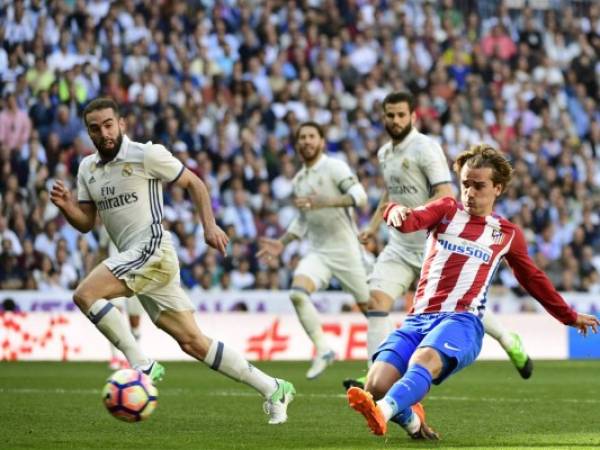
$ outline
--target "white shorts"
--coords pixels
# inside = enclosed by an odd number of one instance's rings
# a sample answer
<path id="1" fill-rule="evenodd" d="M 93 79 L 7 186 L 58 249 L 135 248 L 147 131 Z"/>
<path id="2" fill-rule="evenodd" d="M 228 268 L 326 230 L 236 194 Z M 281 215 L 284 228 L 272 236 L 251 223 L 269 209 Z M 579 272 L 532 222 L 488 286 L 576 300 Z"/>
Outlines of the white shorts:
<path id="1" fill-rule="evenodd" d="M 120 253 L 107 259 L 103 262 L 116 277 L 124 281 L 127 285 L 137 296 L 152 320 L 156 321 L 163 310 L 178 311 L 186 311 L 195 309 L 188 296 L 180 286 L 179 263 L 175 251 L 169 239 L 163 239 L 161 246 L 150 255 L 144 251 L 146 245 L 142 244 L 136 247 Z"/>
<path id="2" fill-rule="evenodd" d="M 418 279 L 420 272 L 423 259 L 423 253 L 406 251 L 400 256 L 397 250 L 391 248 L 387 245 L 378 257 L 373 270 L 369 276 L 368 283 L 370 291 L 378 290 L 384 292 L 394 300 L 404 295 L 410 288 L 414 281 Z"/>
<path id="3" fill-rule="evenodd" d="M 317 290 L 327 287 L 333 275 L 337 279 L 338 279 L 343 289 L 353 295 L 356 302 L 360 304 L 367 303 L 369 296 L 365 266 L 361 258 L 349 258 L 343 261 L 336 261 L 315 252 L 310 252 L 300 261 L 294 273 L 295 276 L 302 275 L 311 279 L 315 284 Z"/>
<path id="4" fill-rule="evenodd" d="M 138 298 L 135 295 L 130 297 L 121 297 L 112 299 L 109 301 L 122 310 L 127 312 L 128 315 L 133 316 L 138 316 L 142 315 L 144 310 Z"/>

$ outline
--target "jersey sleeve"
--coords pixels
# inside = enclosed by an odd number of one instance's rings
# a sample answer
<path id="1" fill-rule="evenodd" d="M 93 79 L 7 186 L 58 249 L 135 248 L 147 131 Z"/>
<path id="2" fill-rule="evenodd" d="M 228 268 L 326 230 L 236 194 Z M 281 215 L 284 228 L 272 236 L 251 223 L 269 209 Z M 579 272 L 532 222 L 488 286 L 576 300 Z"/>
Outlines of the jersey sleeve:
<path id="1" fill-rule="evenodd" d="M 420 156 L 421 168 L 425 174 L 431 186 L 433 187 L 437 185 L 451 182 L 451 176 L 447 160 L 441 147 L 441 146 L 434 141 L 429 139 L 428 145 L 424 145 Z"/>
<path id="2" fill-rule="evenodd" d="M 176 158 L 162 145 L 149 145 L 144 151 L 144 168 L 146 172 L 150 177 L 158 179 L 162 181 L 171 182 L 176 181 L 183 172 L 185 166 Z"/>
<path id="3" fill-rule="evenodd" d="M 413 209 L 411 214 L 403 222 L 401 226 L 395 228 L 404 233 L 408 233 L 420 230 L 429 230 L 435 227 L 448 215 L 453 215 L 457 208 L 456 200 L 451 197 L 444 197 L 428 203 L 427 204 Z M 390 211 L 396 204 L 391 202 L 384 211 L 383 216 L 386 222 Z"/>
<path id="4" fill-rule="evenodd" d="M 350 168 L 346 163 L 342 161 L 337 160 L 332 164 L 331 165 L 331 175 L 336 185 L 342 194 L 346 194 L 350 188 L 354 185 L 359 183 L 357 176 L 352 172 Z"/>
<path id="5" fill-rule="evenodd" d="M 536 266 L 528 255 L 526 241 L 522 231 L 517 227 L 515 227 L 515 235 L 509 251 L 506 255 L 506 260 L 518 281 L 527 291 L 534 298 L 554 317 L 565 325 L 573 324 L 577 318 L 577 314 L 565 301 L 556 290 L 546 275 Z"/>
<path id="6" fill-rule="evenodd" d="M 93 203 L 93 200 L 89 191 L 85 178 L 87 172 L 85 169 L 88 165 L 81 164 L 77 174 L 77 196 L 78 202 L 83 203 Z"/>

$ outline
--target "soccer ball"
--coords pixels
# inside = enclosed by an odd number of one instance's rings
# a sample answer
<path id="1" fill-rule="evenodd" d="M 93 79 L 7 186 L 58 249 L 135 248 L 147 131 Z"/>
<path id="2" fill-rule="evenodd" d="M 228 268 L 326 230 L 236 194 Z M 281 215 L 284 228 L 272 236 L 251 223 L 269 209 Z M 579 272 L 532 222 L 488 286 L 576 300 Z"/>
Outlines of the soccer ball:
<path id="1" fill-rule="evenodd" d="M 103 401 L 110 414 L 117 419 L 129 422 L 134 422 L 144 420 L 148 418 L 156 408 L 158 396 L 158 391 L 151 381 L 150 377 L 143 373 L 132 369 L 124 369 L 115 372 L 109 377 L 103 389 L 102 394 Z"/>

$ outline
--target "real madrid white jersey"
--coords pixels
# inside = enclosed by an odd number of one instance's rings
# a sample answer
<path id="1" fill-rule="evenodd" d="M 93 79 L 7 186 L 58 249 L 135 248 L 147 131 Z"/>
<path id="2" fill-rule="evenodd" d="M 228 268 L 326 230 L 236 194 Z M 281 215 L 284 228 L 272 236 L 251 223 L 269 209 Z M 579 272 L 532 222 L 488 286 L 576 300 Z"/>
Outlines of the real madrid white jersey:
<path id="1" fill-rule="evenodd" d="M 301 212 L 288 228 L 289 232 L 308 239 L 311 250 L 331 256 L 343 254 L 354 250 L 361 252 L 357 237 L 357 231 L 353 216 L 353 208 L 330 207 Z M 304 166 L 296 175 L 293 180 L 294 196 L 301 197 L 315 195 L 330 197 L 346 194 L 351 187 L 359 183 L 358 179 L 345 162 L 323 154 L 319 160 L 311 167 Z"/>
<path id="2" fill-rule="evenodd" d="M 94 203 L 110 237 L 121 253 L 139 244 L 148 245 L 151 252 L 158 248 L 165 234 L 162 224 L 163 208 L 162 183 L 175 181 L 183 172 L 184 166 L 163 146 L 149 142 L 145 144 L 134 142 L 123 136 L 123 140 L 116 158 L 104 164 L 97 153 L 88 156 L 82 160 L 78 171 L 77 188 L 79 202 L 90 202 Z"/>
<path id="3" fill-rule="evenodd" d="M 402 142 L 394 146 L 391 141 L 383 145 L 378 151 L 378 158 L 390 201 L 413 208 L 422 205 L 428 201 L 432 194 L 432 188 L 440 184 L 452 182 L 446 158 L 440 145 L 432 139 L 413 128 Z M 423 231 L 407 234 L 403 234 L 394 229 L 390 229 L 390 237 L 388 245 L 400 252 L 405 250 L 422 252 L 427 234 Z"/>

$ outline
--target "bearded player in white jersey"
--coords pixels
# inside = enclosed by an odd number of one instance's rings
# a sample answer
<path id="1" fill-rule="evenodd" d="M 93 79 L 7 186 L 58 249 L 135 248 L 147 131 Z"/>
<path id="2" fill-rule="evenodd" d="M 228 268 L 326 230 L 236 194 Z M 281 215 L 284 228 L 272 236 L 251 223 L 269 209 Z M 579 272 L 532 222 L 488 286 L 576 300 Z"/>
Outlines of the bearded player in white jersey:
<path id="1" fill-rule="evenodd" d="M 409 92 L 396 92 L 388 95 L 383 102 L 383 119 L 386 131 L 392 139 L 378 150 L 378 158 L 385 183 L 386 189 L 369 224 L 359 237 L 363 243 L 377 235 L 382 219 L 382 213 L 389 201 L 412 208 L 419 206 L 436 199 L 454 195 L 451 185 L 451 177 L 447 161 L 442 149 L 434 140 L 416 130 L 413 126 L 416 119 L 414 109 L 415 99 Z M 367 349 L 369 365 L 380 343 L 394 330 L 394 325 L 388 316 L 396 299 L 406 294 L 419 275 L 423 261 L 426 233 L 422 230 L 407 235 L 390 228 L 389 241 L 380 255 L 369 278 L 369 287 Z M 523 378 L 530 378 L 533 365 L 525 351 L 519 336 L 506 330 L 488 310 L 483 320 L 485 331 L 500 343 Z M 365 377 L 348 379 L 343 382 L 346 389 L 352 386 L 364 387 Z"/>
<path id="2" fill-rule="evenodd" d="M 306 375 L 308 379 L 315 379 L 333 362 L 335 355 L 328 343 L 323 332 L 319 315 L 309 296 L 317 290 L 327 287 L 333 275 L 338 279 L 344 290 L 352 294 L 361 311 L 365 314 L 368 295 L 365 265 L 361 246 L 357 238 L 357 231 L 353 218 L 353 207 L 363 207 L 367 201 L 366 192 L 356 176 L 345 162 L 327 156 L 324 152 L 325 144 L 323 129 L 316 122 L 305 122 L 298 127 L 295 137 L 295 146 L 304 164 L 293 180 L 295 206 L 300 210 L 300 214 L 290 225 L 285 234 L 278 239 L 262 238 L 259 243 L 261 248 L 257 256 L 268 259 L 278 258 L 287 244 L 297 239 L 306 238 L 309 244 L 309 253 L 303 257 L 295 271 L 290 292 L 290 297 L 302 326 L 316 347 L 316 355 Z"/>
<path id="3" fill-rule="evenodd" d="M 216 224 L 206 186 L 162 145 L 135 143 L 124 135 L 125 123 L 119 114 L 117 105 L 111 98 L 98 98 L 88 104 L 83 113 L 83 119 L 97 152 L 83 159 L 78 169 L 77 202 L 72 200 L 69 190 L 58 180 L 52 188 L 51 199 L 72 226 L 84 233 L 94 229 L 97 213 L 120 253 L 107 259 L 95 268 L 77 287 L 73 296 L 74 302 L 106 338 L 124 354 L 132 367 L 149 375 L 155 382 L 164 376 L 164 367 L 144 354 L 116 307 L 111 304 L 110 299 L 136 295 L 155 324 L 174 338 L 185 352 L 215 370 L 252 387 L 264 396 L 270 425 L 287 421 L 287 407 L 296 393 L 292 383 L 271 377 L 249 363 L 236 351 L 202 333 L 194 317 L 194 306 L 180 284 L 179 263 L 169 232 L 164 230 L 161 223 L 163 211 L 162 182 L 169 182 L 187 190 L 199 213 L 207 244 L 224 254 L 228 237 Z"/>

